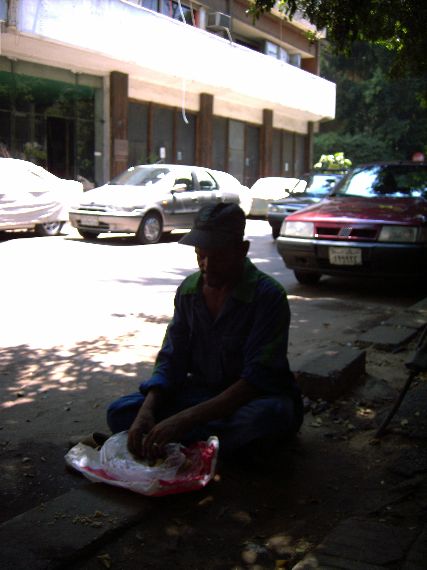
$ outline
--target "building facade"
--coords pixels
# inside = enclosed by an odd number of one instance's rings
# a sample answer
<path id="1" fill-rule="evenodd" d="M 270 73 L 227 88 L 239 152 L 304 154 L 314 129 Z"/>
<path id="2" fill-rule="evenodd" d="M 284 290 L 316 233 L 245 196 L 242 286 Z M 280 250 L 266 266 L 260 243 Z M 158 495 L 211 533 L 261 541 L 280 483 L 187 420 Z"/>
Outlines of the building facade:
<path id="1" fill-rule="evenodd" d="M 299 176 L 313 165 L 312 138 L 319 122 L 332 119 L 335 113 L 335 85 L 319 76 L 319 41 L 309 39 L 307 32 L 313 31 L 308 23 L 297 19 L 290 22 L 274 10 L 254 23 L 246 13 L 248 3 L 243 0 L 191 1 L 157 0 L 0 0 L 0 155 L 24 158 L 41 164 L 57 175 L 74 179 L 80 175 L 100 185 L 133 164 L 162 161 L 170 163 L 195 164 L 229 172 L 248 186 L 261 176 Z"/>

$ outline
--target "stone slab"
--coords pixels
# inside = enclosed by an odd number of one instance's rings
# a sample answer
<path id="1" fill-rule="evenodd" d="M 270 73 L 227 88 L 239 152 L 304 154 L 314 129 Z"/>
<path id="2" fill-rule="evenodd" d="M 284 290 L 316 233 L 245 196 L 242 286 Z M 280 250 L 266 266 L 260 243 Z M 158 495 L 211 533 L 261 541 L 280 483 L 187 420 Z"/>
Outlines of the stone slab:
<path id="1" fill-rule="evenodd" d="M 96 545 L 100 544 L 116 531 L 124 528 L 141 519 L 150 509 L 150 501 L 141 495 L 102 484 L 90 483 L 85 487 L 71 491 L 9 520 L 0 526 L 1 562 L 2 570 L 22 570 L 31 568 L 32 570 L 53 569 L 67 561 L 73 560 L 83 555 Z"/>
<path id="2" fill-rule="evenodd" d="M 395 326 L 380 325 L 373 328 L 361 335 L 357 340 L 359 342 L 366 345 L 373 345 L 379 348 L 388 349 L 394 349 L 410 341 L 417 333 L 417 329 L 407 327 L 403 326 L 399 327 Z"/>
<path id="3" fill-rule="evenodd" d="M 412 328 L 416 329 L 417 331 L 427 324 L 427 312 L 426 315 L 415 312 L 400 312 L 395 315 L 384 321 L 380 324 L 387 326 L 392 326 Z"/>
<path id="4" fill-rule="evenodd" d="M 421 441 L 427 439 L 427 383 L 424 379 L 418 382 L 414 382 L 406 394 L 390 425 L 392 427 L 397 427 L 408 437 Z"/>
<path id="5" fill-rule="evenodd" d="M 364 563 L 360 563 L 354 560 L 344 559 L 340 557 L 330 556 L 319 553 L 310 553 L 301 561 L 294 566 L 293 565 L 293 570 L 384 570 L 384 566 L 373 565 Z"/>
<path id="6" fill-rule="evenodd" d="M 415 530 L 387 525 L 371 520 L 352 517 L 342 522 L 308 555 L 294 567 L 294 570 L 309 570 L 316 568 L 339 568 L 343 570 L 376 570 L 390 564 L 404 562 L 408 551 L 417 538 L 417 534 Z"/>
<path id="7" fill-rule="evenodd" d="M 425 315 L 427 315 L 427 297 L 416 303 L 410 306 L 407 310 L 421 313 Z"/>
<path id="8" fill-rule="evenodd" d="M 418 446 L 413 446 L 410 448 L 403 450 L 388 468 L 391 472 L 407 477 L 413 477 L 421 473 L 427 472 L 427 453 L 423 442 Z"/>
<path id="9" fill-rule="evenodd" d="M 330 348 L 314 352 L 308 357 L 297 358 L 291 363 L 291 367 L 295 374 L 299 385 L 304 395 L 312 399 L 333 400 L 346 392 L 360 381 L 365 372 L 366 352 L 362 350 L 342 347 L 330 347 Z"/>
<path id="10" fill-rule="evenodd" d="M 425 570 L 426 566 L 427 556 L 427 524 L 424 529 L 419 536 L 411 548 L 404 565 L 403 564 L 402 570 Z"/>

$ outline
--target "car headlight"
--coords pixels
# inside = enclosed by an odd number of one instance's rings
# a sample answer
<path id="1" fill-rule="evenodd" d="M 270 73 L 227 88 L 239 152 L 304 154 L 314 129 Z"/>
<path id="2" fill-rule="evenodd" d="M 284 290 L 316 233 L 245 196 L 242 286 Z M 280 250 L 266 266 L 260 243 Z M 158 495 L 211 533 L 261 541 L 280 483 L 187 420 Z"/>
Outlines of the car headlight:
<path id="1" fill-rule="evenodd" d="M 418 241 L 418 228 L 409 226 L 393 226 L 383 226 L 380 232 L 378 240 L 384 242 L 414 243 Z"/>
<path id="2" fill-rule="evenodd" d="M 282 225 L 281 231 L 281 235 L 296 237 L 300 237 L 305 238 L 314 237 L 314 225 L 312 222 L 296 221 L 287 221 L 285 220 Z"/>
<path id="3" fill-rule="evenodd" d="M 111 212 L 132 212 L 136 209 L 135 208 L 134 206 L 126 207 L 122 206 L 124 207 L 113 205 L 108 206 L 108 208 Z"/>

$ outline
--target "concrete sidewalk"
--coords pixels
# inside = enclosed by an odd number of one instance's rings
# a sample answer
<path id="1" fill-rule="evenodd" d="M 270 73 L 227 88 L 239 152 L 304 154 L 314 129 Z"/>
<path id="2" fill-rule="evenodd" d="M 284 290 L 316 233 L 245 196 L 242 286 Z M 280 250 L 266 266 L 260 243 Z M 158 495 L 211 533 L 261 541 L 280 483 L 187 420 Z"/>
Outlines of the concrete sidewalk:
<path id="1" fill-rule="evenodd" d="M 0 526 L 1 558 L 1 569 L 6 570 L 32 569 L 37 570 L 58 568 L 68 563 L 86 556 L 97 546 L 114 539 L 119 532 L 144 519 L 155 505 L 151 499 L 112 487 L 88 483 L 80 489 L 71 491 L 9 520 Z M 427 557 L 427 525 L 408 528 L 386 524 L 377 517 L 369 514 L 343 520 L 323 541 L 295 566 L 295 570 L 327 569 L 360 570 L 375 570 L 387 568 L 400 568 L 404 570 L 425 570 Z M 386 336 L 378 328 L 363 336 L 362 342 L 366 349 L 377 344 L 384 350 L 392 351 L 412 338 L 427 322 L 427 299 L 406 310 L 391 322 L 381 325 L 390 328 Z M 402 404 L 403 414 L 415 416 L 420 425 L 412 425 L 413 433 L 408 430 L 408 437 L 421 438 L 423 446 L 416 448 L 420 466 L 419 472 L 424 478 L 427 466 L 419 456 L 423 451 L 427 432 L 425 414 L 416 416 L 413 412 L 416 407 L 427 403 L 427 392 L 420 382 L 417 394 L 413 394 Z M 348 364 L 348 357 L 336 360 L 337 364 L 333 370 L 335 390 L 337 380 L 346 383 L 345 371 Z M 360 351 L 355 351 L 359 375 L 364 371 L 360 366 Z M 415 476 L 414 467 L 417 462 L 412 459 L 409 469 L 409 477 Z M 299 370 L 303 375 L 305 367 L 310 369 L 310 362 L 300 364 Z M 323 368 L 318 355 L 316 355 L 317 368 Z M 326 355 L 328 365 L 330 370 L 329 357 Z"/>
<path id="2" fill-rule="evenodd" d="M 13 518 L 0 526 L 0 536 L 1 552 L 0 565 L 3 570 L 19 570 L 29 569 L 38 570 L 56 568 L 78 558 L 83 557 L 99 544 L 103 543 L 147 515 L 153 505 L 147 498 L 112 487 L 90 483 L 78 490 L 73 490 L 50 501 Z"/>

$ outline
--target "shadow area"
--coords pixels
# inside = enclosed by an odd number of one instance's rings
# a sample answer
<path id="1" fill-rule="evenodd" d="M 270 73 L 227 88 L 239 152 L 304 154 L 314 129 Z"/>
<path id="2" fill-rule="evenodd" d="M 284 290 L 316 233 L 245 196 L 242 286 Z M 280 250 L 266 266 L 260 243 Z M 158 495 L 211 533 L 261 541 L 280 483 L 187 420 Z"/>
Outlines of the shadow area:
<path id="1" fill-rule="evenodd" d="M 118 352 L 120 343 L 125 344 L 126 339 L 118 339 L 113 343 L 105 337 L 89 342 L 79 342 L 71 349 L 56 347 L 45 349 L 34 349 L 26 344 L 2 350 L 0 358 L 0 407 L 1 411 L 0 430 L 0 523 L 88 481 L 65 467 L 64 455 L 68 451 L 70 437 L 90 433 L 94 431 L 108 432 L 105 416 L 109 403 L 122 395 L 136 391 L 140 382 L 150 376 L 152 366 L 151 362 L 136 362 L 119 364 L 109 363 L 108 358 Z"/>
<path id="2" fill-rule="evenodd" d="M 154 247 L 159 244 L 176 243 L 181 239 L 186 232 L 182 231 L 183 232 L 169 233 L 163 234 L 158 244 L 148 244 L 144 245 L 138 242 L 133 234 L 129 235 L 130 234 L 101 234 L 96 238 L 89 240 L 76 235 L 68 235 L 64 238 L 70 241 L 78 241 L 83 243 L 87 243 L 104 246 L 133 246 Z"/>
<path id="3" fill-rule="evenodd" d="M 407 299 L 408 303 L 415 303 L 426 295 L 427 291 L 427 286 L 425 282 L 417 279 L 413 279 L 405 277 L 399 278 L 363 278 L 323 276 L 317 286 L 309 286 L 298 284 L 298 287 L 302 288 L 306 291 L 310 291 L 313 296 L 328 294 L 332 296 L 352 296 L 359 295 L 377 301 L 384 301 L 388 302 L 394 298 L 401 300 Z"/>

